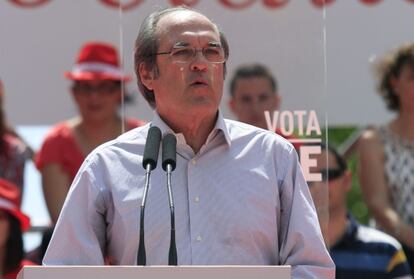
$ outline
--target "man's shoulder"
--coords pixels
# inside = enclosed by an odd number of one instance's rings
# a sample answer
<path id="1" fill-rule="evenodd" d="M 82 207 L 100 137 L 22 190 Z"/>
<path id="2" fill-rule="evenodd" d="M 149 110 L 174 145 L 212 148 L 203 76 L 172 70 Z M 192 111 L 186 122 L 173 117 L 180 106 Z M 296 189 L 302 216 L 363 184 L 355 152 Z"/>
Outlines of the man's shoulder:
<path id="1" fill-rule="evenodd" d="M 144 139 L 146 138 L 148 130 L 150 126 L 150 123 L 147 123 L 140 126 L 133 128 L 132 129 L 125 132 L 118 137 L 114 140 L 113 141 L 114 145 L 116 143 L 121 143 L 126 141 Z"/>
<path id="2" fill-rule="evenodd" d="M 365 225 L 360 224 L 354 220 L 353 222 L 351 231 L 349 228 L 346 234 L 340 242 L 332 248 L 332 253 L 336 253 L 363 254 L 368 253 L 372 255 L 379 254 L 384 256 L 388 254 L 389 257 L 393 257 L 394 253 L 402 249 L 401 244 L 393 237 L 375 228 L 369 227 Z"/>
<path id="3" fill-rule="evenodd" d="M 383 248 L 387 248 L 393 250 L 399 250 L 401 249 L 401 245 L 398 240 L 393 237 L 392 236 L 381 231 L 375 228 L 370 227 L 363 225 L 359 225 L 358 228 L 357 234 L 356 236 L 359 241 L 366 244 L 367 245 L 373 245 L 378 246 L 379 249 Z"/>
<path id="4" fill-rule="evenodd" d="M 357 276 L 364 276 L 359 278 L 381 278 L 386 274 L 392 274 L 396 277 L 406 278 L 410 273 L 406 258 L 399 242 L 391 236 L 374 228 L 369 227 L 360 224 L 356 224 L 356 231 L 353 237 L 347 236 L 341 243 L 332 248 L 330 252 L 336 266 L 336 273 L 338 278 L 351 278 Z"/>
<path id="5" fill-rule="evenodd" d="M 274 144 L 289 150 L 293 149 L 292 144 L 287 140 L 273 131 L 267 130 L 235 120 L 225 119 L 224 120 L 229 133 L 232 140 L 243 139 L 247 141 L 257 140 L 261 143 Z"/>
<path id="6" fill-rule="evenodd" d="M 126 154 L 140 154 L 144 148 L 147 134 L 150 125 L 146 123 L 146 125 L 135 128 L 124 133 L 115 139 L 109 141 L 99 146 L 95 149 L 87 156 L 86 161 L 93 162 L 91 161 L 100 160 L 97 158 L 113 158 L 117 157 L 121 159 L 123 157 L 127 158 L 129 155 Z"/>

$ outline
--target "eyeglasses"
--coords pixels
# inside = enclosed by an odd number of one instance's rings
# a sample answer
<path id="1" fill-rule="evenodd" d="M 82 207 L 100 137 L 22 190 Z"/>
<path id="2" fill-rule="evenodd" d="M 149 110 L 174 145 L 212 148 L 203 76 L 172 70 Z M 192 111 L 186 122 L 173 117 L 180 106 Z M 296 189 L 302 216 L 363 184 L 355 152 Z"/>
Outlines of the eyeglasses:
<path id="1" fill-rule="evenodd" d="M 226 60 L 225 54 L 223 48 L 220 46 L 211 46 L 205 47 L 201 49 L 196 49 L 195 47 L 186 47 L 174 47 L 168 52 L 159 52 L 154 55 L 169 55 L 173 63 L 190 63 L 196 56 L 197 52 L 201 52 L 206 60 L 212 63 L 224 63 Z"/>
<path id="2" fill-rule="evenodd" d="M 321 170 L 322 177 L 322 181 L 331 181 L 337 179 L 343 175 L 345 171 L 345 170 L 341 168 L 336 168 L 338 169 L 325 169 Z"/>
<path id="3" fill-rule="evenodd" d="M 72 89 L 76 95 L 88 96 L 95 92 L 99 94 L 100 95 L 110 95 L 115 92 L 115 91 L 120 89 L 120 85 L 118 83 L 114 82 L 103 82 L 99 84 L 95 85 L 90 85 L 92 84 L 78 82 L 73 85 Z"/>

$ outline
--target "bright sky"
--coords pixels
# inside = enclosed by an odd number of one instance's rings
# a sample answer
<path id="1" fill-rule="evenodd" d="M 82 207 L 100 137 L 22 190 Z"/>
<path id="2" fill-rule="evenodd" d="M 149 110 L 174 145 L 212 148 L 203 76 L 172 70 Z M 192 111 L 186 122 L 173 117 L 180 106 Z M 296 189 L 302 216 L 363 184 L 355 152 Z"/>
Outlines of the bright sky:
<path id="1" fill-rule="evenodd" d="M 46 207 L 43 196 L 41 184 L 41 178 L 39 173 L 32 162 L 28 162 L 26 165 L 25 174 L 25 181 L 23 197 L 22 209 L 31 219 L 31 224 L 37 226 L 45 226 L 49 224 L 50 220 Z M 35 150 L 39 149 L 45 134 L 50 128 L 49 126 L 21 126 L 17 127 L 17 131 L 31 146 Z M 29 251 L 38 246 L 41 240 L 41 235 L 38 233 L 28 233 L 24 235 L 24 240 L 25 250 Z"/>

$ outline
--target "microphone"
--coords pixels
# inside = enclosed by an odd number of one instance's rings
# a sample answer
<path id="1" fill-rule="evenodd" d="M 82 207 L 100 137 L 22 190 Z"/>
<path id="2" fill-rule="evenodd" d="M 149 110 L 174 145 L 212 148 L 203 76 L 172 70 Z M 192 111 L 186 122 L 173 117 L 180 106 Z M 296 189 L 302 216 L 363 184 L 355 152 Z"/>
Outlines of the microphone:
<path id="1" fill-rule="evenodd" d="M 171 224 L 169 256 L 168 264 L 177 266 L 177 253 L 175 237 L 175 218 L 173 197 L 172 193 L 171 184 L 171 173 L 175 170 L 176 166 L 176 146 L 177 142 L 176 138 L 174 134 L 168 134 L 163 138 L 162 145 L 162 167 L 167 173 L 167 186 L 169 202 L 170 211 L 171 219 Z"/>
<path id="2" fill-rule="evenodd" d="M 140 237 L 138 250 L 137 257 L 137 265 L 146 265 L 146 257 L 144 237 L 144 216 L 146 200 L 149 184 L 151 171 L 155 169 L 157 165 L 159 151 L 161 139 L 161 132 L 159 128 L 153 125 L 148 132 L 147 139 L 145 144 L 142 167 L 146 170 L 145 177 L 144 193 L 141 204 L 140 225 Z"/>
<path id="3" fill-rule="evenodd" d="M 157 164 L 158 156 L 161 140 L 161 132 L 159 128 L 155 126 L 153 126 L 149 129 L 148 133 L 144 151 L 143 160 L 142 164 L 144 169 L 151 171 L 156 168 Z"/>

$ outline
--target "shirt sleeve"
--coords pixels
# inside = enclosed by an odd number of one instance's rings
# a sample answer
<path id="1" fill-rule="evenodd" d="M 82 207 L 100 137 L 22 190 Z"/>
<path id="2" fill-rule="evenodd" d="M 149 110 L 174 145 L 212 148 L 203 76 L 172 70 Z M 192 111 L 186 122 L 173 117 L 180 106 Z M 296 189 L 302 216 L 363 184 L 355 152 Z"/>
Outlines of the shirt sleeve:
<path id="1" fill-rule="evenodd" d="M 86 160 L 82 166 L 71 187 L 61 212 L 52 237 L 43 261 L 43 265 L 104 265 L 106 225 L 105 219 L 106 213 L 105 193 L 106 193 L 101 174 L 97 169 L 93 162 Z"/>
<path id="2" fill-rule="evenodd" d="M 68 174 L 72 182 L 76 174 L 85 158 L 75 140 L 69 127 L 64 123 L 55 126 L 47 135 L 39 151 L 35 157 L 35 164 L 38 170 L 42 171 L 44 167 L 50 164 L 55 164 L 59 165 L 62 171 Z"/>
<path id="3" fill-rule="evenodd" d="M 411 274 L 410 268 L 405 254 L 401 246 L 399 244 L 398 250 L 396 250 L 388 264 L 387 269 L 390 278 L 401 279 L 411 279 L 413 278 Z"/>
<path id="4" fill-rule="evenodd" d="M 126 125 L 127 123 L 127 130 L 130 130 L 135 128 L 140 127 L 146 124 L 146 122 L 142 120 L 133 118 L 127 118 Z"/>
<path id="5" fill-rule="evenodd" d="M 290 152 L 285 153 L 287 157 L 283 161 L 287 164 L 284 177 L 280 190 L 281 215 L 279 235 L 280 239 L 280 260 L 282 265 L 291 265 L 292 269 L 291 278 L 294 279 L 316 278 L 321 279 L 335 278 L 335 267 L 333 262 L 325 245 L 319 225 L 315 208 L 306 182 L 303 176 L 296 153 L 293 148 Z"/>
<path id="6" fill-rule="evenodd" d="M 60 146 L 62 145 L 62 141 L 59 136 L 55 131 L 50 131 L 47 135 L 42 145 L 40 150 L 36 153 L 35 160 L 35 164 L 38 170 L 42 170 L 45 165 L 52 163 L 61 163 L 62 159 L 61 156 L 62 152 L 60 152 Z"/>

